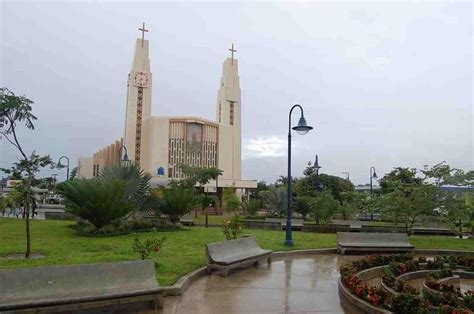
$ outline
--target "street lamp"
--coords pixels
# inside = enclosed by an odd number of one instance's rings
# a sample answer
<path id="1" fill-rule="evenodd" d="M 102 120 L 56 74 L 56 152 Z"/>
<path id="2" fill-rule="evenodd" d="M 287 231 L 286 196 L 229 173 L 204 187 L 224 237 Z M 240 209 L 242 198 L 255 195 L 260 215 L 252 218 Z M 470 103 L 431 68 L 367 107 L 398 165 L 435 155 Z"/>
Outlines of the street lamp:
<path id="1" fill-rule="evenodd" d="M 377 179 L 378 178 L 376 172 L 375 167 L 372 166 L 370 169 L 370 193 L 371 203 L 372 203 L 373 185 L 373 179 Z M 371 220 L 373 220 L 373 211 L 371 211 Z"/>
<path id="2" fill-rule="evenodd" d="M 348 172 L 342 172 L 345 176 L 346 174 L 346 180 L 350 180 L 350 173 Z"/>
<path id="3" fill-rule="evenodd" d="M 293 246 L 292 233 L 292 225 L 291 221 L 292 217 L 291 209 L 292 191 L 291 182 L 292 184 L 291 171 L 291 129 L 295 130 L 298 134 L 303 135 L 307 134 L 314 127 L 308 126 L 306 121 L 304 117 L 303 109 L 298 103 L 291 108 L 289 112 L 288 135 L 288 165 L 287 188 L 287 213 L 286 234 L 285 245 L 289 246 Z M 301 110 L 301 115 L 297 126 L 291 128 L 291 117 L 293 110 L 297 107 Z"/>
<path id="4" fill-rule="evenodd" d="M 119 163 L 124 162 L 128 162 L 129 160 L 127 152 L 127 148 L 123 145 L 119 148 Z M 123 154 L 123 150 L 125 150 L 125 154 L 124 155 Z M 122 159 L 122 155 L 123 155 L 123 157 Z"/>
<path id="5" fill-rule="evenodd" d="M 70 163 L 69 158 L 65 156 L 61 156 L 58 161 L 57 166 L 58 168 L 62 168 L 65 166 L 61 164 L 61 161 L 64 157 L 67 161 L 67 166 L 66 164 L 67 170 L 67 180 L 69 180 L 69 171 Z"/>
<path id="6" fill-rule="evenodd" d="M 319 164 L 318 160 L 318 156 L 316 153 L 315 160 L 313 167 L 316 171 L 316 175 L 319 175 L 319 169 L 322 168 Z"/>

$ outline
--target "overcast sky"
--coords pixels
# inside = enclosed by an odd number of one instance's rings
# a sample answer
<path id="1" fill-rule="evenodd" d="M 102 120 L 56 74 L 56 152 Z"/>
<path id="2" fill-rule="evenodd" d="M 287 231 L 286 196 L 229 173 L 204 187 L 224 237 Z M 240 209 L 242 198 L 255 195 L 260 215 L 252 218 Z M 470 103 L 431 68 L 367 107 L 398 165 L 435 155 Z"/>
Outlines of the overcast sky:
<path id="1" fill-rule="evenodd" d="M 194 115 L 215 120 L 217 90 L 224 60 L 229 54 L 228 49 L 233 42 L 237 50 L 242 91 L 243 147 L 243 170 L 245 178 L 272 181 L 286 172 L 286 143 L 288 111 L 296 102 L 304 106 L 306 119 L 315 129 L 305 136 L 293 135 L 293 175 L 300 176 L 306 164 L 318 153 L 322 172 L 342 176 L 347 171 L 355 184 L 368 183 L 370 166 L 374 166 L 380 176 L 396 166 L 422 167 L 446 160 L 451 166 L 473 169 L 473 8 L 471 2 L 272 2 L 116 2 L 78 1 L 72 3 L 0 1 L 1 20 L 0 47 L 0 84 L 35 101 L 34 112 L 39 118 L 35 131 L 21 132 L 21 140 L 27 150 L 58 157 L 66 154 L 74 165 L 80 156 L 87 156 L 122 136 L 125 116 L 126 80 L 131 67 L 135 40 L 140 34 L 137 29 L 144 20 L 150 32 L 145 35 L 150 41 L 150 57 L 153 76 L 152 115 Z M 5 140 L 0 140 L 0 165 L 4 167 L 16 159 L 17 153 Z"/>

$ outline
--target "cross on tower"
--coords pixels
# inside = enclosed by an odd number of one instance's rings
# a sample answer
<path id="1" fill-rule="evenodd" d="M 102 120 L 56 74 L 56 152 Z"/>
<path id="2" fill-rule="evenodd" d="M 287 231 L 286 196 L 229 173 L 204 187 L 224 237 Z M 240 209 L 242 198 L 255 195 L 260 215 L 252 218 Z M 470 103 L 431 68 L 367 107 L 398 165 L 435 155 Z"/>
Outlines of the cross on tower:
<path id="1" fill-rule="evenodd" d="M 238 51 L 234 49 L 234 44 L 232 44 L 231 48 L 227 50 L 231 51 L 231 64 L 233 64 L 234 55 L 235 54 L 233 53 Z"/>
<path id="2" fill-rule="evenodd" d="M 142 46 L 143 48 L 144 38 L 144 33 L 149 31 L 146 29 L 145 28 L 145 24 L 143 21 L 143 25 L 142 28 L 137 29 L 142 32 Z"/>

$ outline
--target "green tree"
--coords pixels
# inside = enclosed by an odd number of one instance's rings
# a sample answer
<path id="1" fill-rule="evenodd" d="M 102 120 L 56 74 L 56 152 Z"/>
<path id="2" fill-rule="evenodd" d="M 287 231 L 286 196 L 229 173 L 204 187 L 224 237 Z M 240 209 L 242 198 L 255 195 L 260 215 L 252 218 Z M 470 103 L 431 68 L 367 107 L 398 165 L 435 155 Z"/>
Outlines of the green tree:
<path id="1" fill-rule="evenodd" d="M 417 168 L 409 168 L 397 167 L 389 173 L 384 176 L 379 182 L 381 189 L 382 194 L 393 192 L 393 191 L 401 186 L 415 186 L 423 184 L 423 178 L 417 177 Z"/>
<path id="2" fill-rule="evenodd" d="M 261 192 L 262 198 L 263 196 L 264 203 L 267 209 L 272 215 L 276 215 L 280 217 L 286 216 L 287 199 L 287 195 L 286 188 L 282 186 L 270 186 L 269 190 Z"/>
<path id="3" fill-rule="evenodd" d="M 458 234 L 461 239 L 462 237 L 462 228 L 464 224 L 470 224 L 473 216 L 472 196 L 467 192 L 462 195 L 458 195 L 454 193 L 450 192 L 445 192 L 442 201 L 442 212 L 445 219 L 452 229 L 455 230 L 458 226 L 459 230 Z"/>
<path id="4" fill-rule="evenodd" d="M 398 186 L 392 185 L 391 192 L 381 195 L 376 204 L 381 207 L 384 214 L 390 217 L 394 220 L 395 225 L 400 222 L 403 223 L 409 235 L 413 226 L 423 216 L 432 214 L 437 205 L 437 189 L 434 185 L 426 184 L 419 185 L 411 183 L 409 184 L 398 184 Z"/>
<path id="5" fill-rule="evenodd" d="M 297 212 L 303 216 L 304 220 L 311 211 L 311 202 L 313 201 L 313 197 L 307 196 L 300 196 L 296 198 L 294 202 L 292 202 L 292 206 L 293 210 Z"/>
<path id="6" fill-rule="evenodd" d="M 348 192 L 342 192 L 341 195 L 342 203 L 339 208 L 339 212 L 343 215 L 344 220 L 351 218 L 354 214 L 367 211 L 369 201 L 367 193 L 363 193 L 352 191 Z"/>
<path id="7" fill-rule="evenodd" d="M 341 202 L 342 200 L 341 193 L 346 192 L 354 191 L 354 186 L 349 180 L 345 179 L 335 176 L 324 174 L 319 174 L 313 173 L 300 179 L 296 182 L 294 191 L 297 196 L 316 196 L 316 194 L 322 191 L 329 191 L 335 199 Z"/>
<path id="8" fill-rule="evenodd" d="M 269 188 L 265 181 L 258 181 L 257 184 L 257 188 L 255 189 L 250 190 L 250 197 L 251 199 L 255 199 L 262 200 L 262 198 L 260 192 L 268 190 Z"/>
<path id="9" fill-rule="evenodd" d="M 263 207 L 263 201 L 259 199 L 252 199 L 252 198 L 247 201 L 243 201 L 241 204 L 247 215 L 252 216 L 254 216 L 257 212 L 257 211 Z"/>
<path id="10" fill-rule="evenodd" d="M 192 188 L 199 184 L 199 188 L 203 202 L 201 202 L 201 211 L 203 212 L 205 208 L 208 204 L 206 199 L 207 193 L 204 192 L 204 186 L 212 180 L 216 180 L 222 175 L 223 171 L 215 167 L 206 167 L 208 168 L 194 167 L 184 164 L 180 166 L 185 177 L 180 183 L 180 185 L 186 188 Z M 197 207 L 195 210 L 195 217 L 199 216 L 198 215 Z"/>
<path id="11" fill-rule="evenodd" d="M 70 174 L 69 178 L 71 179 L 69 180 L 73 180 L 76 179 L 78 172 L 78 167 L 74 167 L 71 171 Z"/>
<path id="12" fill-rule="evenodd" d="M 34 198 L 32 187 L 36 174 L 43 168 L 49 166 L 53 168 L 54 164 L 49 156 L 39 156 L 34 151 L 28 156 L 19 141 L 17 130 L 19 124 L 23 124 L 28 130 L 34 130 L 34 121 L 38 119 L 32 112 L 33 101 L 23 96 L 17 96 L 12 92 L 6 88 L 0 88 L 0 139 L 4 139 L 10 143 L 21 155 L 18 162 L 13 163 L 12 167 L 8 169 L 0 169 L 2 171 L 17 178 L 21 178 L 22 182 L 23 196 L 22 202 L 25 208 L 26 246 L 25 258 L 29 258 L 31 251 L 31 244 L 30 223 L 29 219 L 30 211 Z"/>
<path id="13" fill-rule="evenodd" d="M 142 169 L 139 165 L 132 163 L 126 164 L 120 163 L 115 165 L 109 166 L 104 168 L 100 175 L 100 179 L 105 181 L 112 180 L 112 181 L 119 180 L 125 181 L 127 185 L 126 194 L 126 199 L 134 204 L 137 210 L 147 210 L 150 205 L 149 199 L 153 193 L 150 184 L 151 176 Z"/>
<path id="14" fill-rule="evenodd" d="M 71 213 L 91 223 L 97 229 L 101 228 L 125 217 L 136 209 L 136 204 L 128 197 L 129 183 L 123 180 L 118 180 L 81 179 L 77 180 L 71 180 L 60 183 L 57 187 L 58 191 L 65 199 L 66 211 Z"/>
<path id="15" fill-rule="evenodd" d="M 311 200 L 310 204 L 311 208 L 311 212 L 317 224 L 326 223 L 329 221 L 333 214 L 339 210 L 340 204 L 332 195 L 329 191 L 324 191 L 319 194 Z"/>
<path id="16" fill-rule="evenodd" d="M 242 205 L 242 204 L 239 198 L 235 193 L 235 189 L 230 187 L 224 189 L 223 197 L 224 199 L 224 203 L 227 210 L 232 212 L 237 213 L 237 211 Z"/>

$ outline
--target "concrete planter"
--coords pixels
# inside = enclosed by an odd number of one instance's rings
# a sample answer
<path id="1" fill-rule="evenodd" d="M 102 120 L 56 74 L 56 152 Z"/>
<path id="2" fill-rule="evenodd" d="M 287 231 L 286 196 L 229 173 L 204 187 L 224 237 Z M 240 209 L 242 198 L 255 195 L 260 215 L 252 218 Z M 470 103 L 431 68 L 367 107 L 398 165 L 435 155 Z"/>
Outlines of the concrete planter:
<path id="1" fill-rule="evenodd" d="M 385 314 L 394 313 L 392 312 L 379 307 L 377 307 L 359 298 L 351 293 L 350 290 L 345 287 L 340 279 L 339 278 L 338 284 L 339 294 L 341 298 L 343 298 L 349 303 L 358 309 L 364 312 L 364 313 L 375 314 Z"/>

